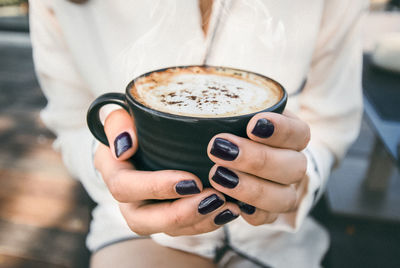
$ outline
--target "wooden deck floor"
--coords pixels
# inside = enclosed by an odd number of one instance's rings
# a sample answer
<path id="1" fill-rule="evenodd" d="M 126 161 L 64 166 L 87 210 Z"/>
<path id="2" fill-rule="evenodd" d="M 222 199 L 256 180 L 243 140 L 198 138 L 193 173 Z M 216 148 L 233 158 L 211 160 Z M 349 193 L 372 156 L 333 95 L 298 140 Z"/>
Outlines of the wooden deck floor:
<path id="1" fill-rule="evenodd" d="M 0 267 L 87 267 L 88 254 L 84 242 L 88 228 L 90 211 L 90 202 L 80 183 L 71 178 L 63 166 L 60 156 L 51 148 L 54 137 L 41 123 L 39 119 L 39 111 L 46 103 L 34 76 L 31 55 L 31 48 L 22 42 L 15 45 L 7 44 L 0 44 L 0 173 Z"/>

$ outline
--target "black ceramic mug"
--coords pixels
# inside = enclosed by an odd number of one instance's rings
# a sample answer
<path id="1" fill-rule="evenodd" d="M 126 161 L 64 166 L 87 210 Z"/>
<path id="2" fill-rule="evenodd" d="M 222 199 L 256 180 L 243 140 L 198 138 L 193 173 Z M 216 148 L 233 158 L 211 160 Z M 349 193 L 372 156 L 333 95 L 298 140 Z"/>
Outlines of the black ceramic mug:
<path id="1" fill-rule="evenodd" d="M 257 112 L 270 112 L 283 113 L 287 100 L 287 94 L 284 88 L 277 82 L 272 79 L 256 73 L 230 68 L 206 66 L 181 66 L 157 70 L 141 75 L 130 82 L 126 88 L 126 93 L 108 93 L 98 97 L 91 105 L 87 114 L 87 123 L 92 134 L 103 144 L 109 145 L 99 116 L 100 108 L 107 104 L 116 104 L 128 111 L 135 120 L 138 138 L 139 148 L 132 160 L 137 168 L 143 170 L 163 170 L 168 169 L 188 171 L 198 176 L 205 186 L 209 186 L 208 173 L 213 164 L 207 156 L 207 146 L 212 137 L 219 133 L 231 133 L 238 136 L 247 137 L 246 128 L 249 121 Z M 173 73 L 186 71 L 197 67 L 200 73 L 204 70 L 212 70 L 214 74 L 224 76 L 228 75 L 250 80 L 255 80 L 260 83 L 273 88 L 279 95 L 278 101 L 274 104 L 257 111 L 246 114 L 217 117 L 210 116 L 202 117 L 172 114 L 151 108 L 136 98 L 132 92 L 138 82 L 150 76 L 168 72 Z"/>

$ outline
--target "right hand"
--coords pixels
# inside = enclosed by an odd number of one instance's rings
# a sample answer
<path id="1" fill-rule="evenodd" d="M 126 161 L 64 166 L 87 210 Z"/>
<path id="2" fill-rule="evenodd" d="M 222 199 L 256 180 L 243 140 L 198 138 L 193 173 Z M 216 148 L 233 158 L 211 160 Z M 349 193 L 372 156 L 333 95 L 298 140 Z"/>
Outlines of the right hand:
<path id="1" fill-rule="evenodd" d="M 235 204 L 225 201 L 224 195 L 212 188 L 203 189 L 201 181 L 198 177 L 188 172 L 175 170 L 149 171 L 138 171 L 128 160 L 136 151 L 138 147 L 136 131 L 132 118 L 123 108 L 108 114 L 104 126 L 110 147 L 100 144 L 95 154 L 94 161 L 95 167 L 100 173 L 113 197 L 118 201 L 122 214 L 131 230 L 140 235 L 147 235 L 162 232 L 172 236 L 201 234 L 217 229 L 227 222 L 237 217 L 240 213 L 239 207 Z M 115 139 L 122 133 L 128 133 L 131 140 L 131 146 L 125 138 L 125 143 L 119 146 L 114 144 Z M 183 181 L 192 186 L 188 188 L 183 192 L 176 186 Z M 209 205 L 200 209 L 200 203 Z M 115 147 L 119 148 L 117 157 Z M 215 205 L 220 202 L 220 206 Z"/>

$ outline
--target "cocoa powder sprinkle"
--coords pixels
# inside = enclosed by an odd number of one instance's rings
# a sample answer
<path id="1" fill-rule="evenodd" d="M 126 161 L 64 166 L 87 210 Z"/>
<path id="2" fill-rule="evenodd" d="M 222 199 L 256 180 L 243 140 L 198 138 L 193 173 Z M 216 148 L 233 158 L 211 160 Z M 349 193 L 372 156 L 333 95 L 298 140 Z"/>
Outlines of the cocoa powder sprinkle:
<path id="1" fill-rule="evenodd" d="M 225 94 L 226 97 L 227 95 L 227 97 L 236 99 L 239 98 L 239 95 L 233 94 L 227 94 L 229 93 Z"/>
<path id="2" fill-rule="evenodd" d="M 172 105 L 183 103 L 183 101 L 171 101 L 167 102 L 167 104 Z"/>

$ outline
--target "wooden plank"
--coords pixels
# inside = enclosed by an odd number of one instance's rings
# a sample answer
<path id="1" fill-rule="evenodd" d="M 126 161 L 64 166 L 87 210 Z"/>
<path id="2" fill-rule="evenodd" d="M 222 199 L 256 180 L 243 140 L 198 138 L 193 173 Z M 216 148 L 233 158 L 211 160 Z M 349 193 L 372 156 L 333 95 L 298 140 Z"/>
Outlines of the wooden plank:
<path id="1" fill-rule="evenodd" d="M 89 207 L 90 200 L 85 192 L 79 182 L 72 179 L 63 165 L 60 155 L 53 150 L 51 146 L 53 139 L 45 135 L 41 135 L 36 137 L 15 129 L 16 134 L 9 137 L 12 137 L 11 148 L 22 148 L 22 150 L 0 151 L 0 203 L 0 218 L 4 219 L 11 222 L 29 224 L 39 227 L 54 228 L 59 228 L 63 230 L 74 232 L 86 233 L 88 229 L 90 208 Z M 6 127 L 12 124 L 4 124 Z"/>
<path id="2" fill-rule="evenodd" d="M 0 168 L 0 196 L 19 194 L 24 194 L 32 196 L 46 197 L 56 199 L 63 200 L 66 202 L 72 202 L 82 204 L 88 204 L 89 199 L 85 191 L 79 182 L 68 177 L 55 177 L 50 173 L 42 170 L 38 170 L 27 172 L 11 169 L 13 170 L 3 169 Z"/>
<path id="3" fill-rule="evenodd" d="M 55 179 L 47 177 L 39 172 L 35 174 L 14 171 L 2 170 L 2 174 L 0 177 L 0 208 L 0 218 L 11 222 L 28 224 L 39 227 L 54 228 L 59 228 L 66 231 L 85 233 L 88 231 L 90 211 L 89 204 L 85 194 L 82 188 L 78 182 L 70 179 Z"/>
<path id="4" fill-rule="evenodd" d="M 6 94 L 0 94 L 0 267 L 52 267 L 56 268 L 65 267 L 88 267 L 88 260 L 89 254 L 85 246 L 85 238 L 89 223 L 89 203 L 88 198 L 79 182 L 72 179 L 63 165 L 59 154 L 52 149 L 52 143 L 55 137 L 44 127 L 39 118 L 39 111 L 46 105 L 46 101 L 36 81 L 32 66 L 31 49 L 27 47 L 14 46 L 9 43 L 2 45 L 0 51 L 0 87 L 4 88 Z"/>
<path id="5" fill-rule="evenodd" d="M 36 171 L 34 170 L 46 171 L 55 176 L 54 178 L 60 177 L 67 178 L 71 178 L 64 166 L 61 157 L 59 153 L 54 151 L 51 145 L 52 140 L 42 135 L 35 137 L 24 135 L 16 135 L 3 150 L 0 151 L 0 167 L 8 169 L 13 169 L 21 171 Z M 29 140 L 32 144 L 23 144 L 25 140 Z"/>
<path id="6" fill-rule="evenodd" d="M 5 268 L 28 268 L 26 267 L 33 268 L 66 268 L 66 266 L 48 263 L 40 260 L 31 259 L 29 258 L 25 258 L 18 256 L 13 256 L 4 254 L 0 254 L 0 267 Z"/>
<path id="7" fill-rule="evenodd" d="M 21 224 L 15 224 L 0 219 L 0 243 L 0 254 L 15 256 L 29 259 L 40 260 L 46 263 L 67 267 L 88 267 L 87 263 L 88 259 L 89 253 L 85 247 L 85 235 L 81 234 L 66 232 L 53 229 L 39 228 L 32 226 Z"/>
<path id="8" fill-rule="evenodd" d="M 88 231 L 89 213 L 89 208 L 82 206 L 77 206 L 73 204 L 49 198 L 32 197 L 21 195 L 14 196 L 16 197 L 8 198 L 0 197 L 1 208 L 0 213 L 0 218 L 11 222 L 28 224 L 33 226 L 51 228 L 60 228 L 58 229 L 74 232 L 85 233 Z"/>

